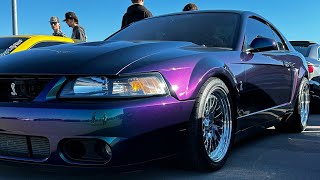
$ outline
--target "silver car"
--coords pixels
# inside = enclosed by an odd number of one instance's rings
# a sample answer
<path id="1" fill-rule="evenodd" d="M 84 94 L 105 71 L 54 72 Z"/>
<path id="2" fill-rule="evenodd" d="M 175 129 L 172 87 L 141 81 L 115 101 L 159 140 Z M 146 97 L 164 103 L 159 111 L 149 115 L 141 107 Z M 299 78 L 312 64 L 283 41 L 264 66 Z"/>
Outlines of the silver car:
<path id="1" fill-rule="evenodd" d="M 315 42 L 309 41 L 290 41 L 290 42 L 295 49 L 296 50 L 302 54 L 306 59 L 308 64 L 309 77 L 310 83 L 311 106 L 312 111 L 316 112 L 320 112 L 320 101 L 320 45 Z"/>

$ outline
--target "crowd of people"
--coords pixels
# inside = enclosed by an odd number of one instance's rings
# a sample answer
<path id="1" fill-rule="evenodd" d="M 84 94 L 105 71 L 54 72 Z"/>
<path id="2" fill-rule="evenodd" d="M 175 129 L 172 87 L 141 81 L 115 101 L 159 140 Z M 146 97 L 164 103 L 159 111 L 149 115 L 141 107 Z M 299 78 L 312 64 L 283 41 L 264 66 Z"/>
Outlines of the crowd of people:
<path id="1" fill-rule="evenodd" d="M 144 6 L 144 0 L 131 0 L 132 4 L 132 5 L 128 7 L 127 11 L 124 15 L 122 19 L 122 23 L 121 28 L 123 28 L 134 22 L 140 21 L 140 20 L 151 17 L 153 16 L 151 12 Z M 82 41 L 87 41 L 87 37 L 85 31 L 83 27 L 79 25 L 79 20 L 75 13 L 73 12 L 67 12 L 65 15 L 65 19 L 63 20 L 67 25 L 73 29 L 71 37 L 72 39 L 76 39 Z M 66 35 L 61 31 L 59 18 L 55 16 L 54 16 L 50 18 L 51 29 L 52 27 L 53 31 L 53 36 L 57 36 L 66 37 Z M 193 3 L 188 3 L 183 9 L 183 11 L 191 11 L 198 10 L 198 7 Z"/>

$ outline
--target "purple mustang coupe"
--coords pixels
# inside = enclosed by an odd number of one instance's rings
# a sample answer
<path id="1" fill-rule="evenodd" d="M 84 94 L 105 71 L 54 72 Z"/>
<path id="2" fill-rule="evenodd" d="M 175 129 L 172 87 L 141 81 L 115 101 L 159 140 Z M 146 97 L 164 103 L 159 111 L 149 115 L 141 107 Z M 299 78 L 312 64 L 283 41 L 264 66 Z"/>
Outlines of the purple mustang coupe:
<path id="1" fill-rule="evenodd" d="M 0 67 L 0 159 L 60 165 L 93 166 L 115 167 L 168 156 L 183 150 L 184 158 L 192 166 L 199 169 L 216 170 L 222 167 L 226 161 L 234 140 L 256 128 L 274 126 L 281 130 L 300 132 L 306 128 L 309 114 L 309 90 L 307 64 L 302 55 L 296 52 L 279 31 L 269 22 L 260 16 L 251 12 L 229 11 L 198 11 L 167 15 L 146 19 L 130 25 L 111 36 L 106 41 L 48 47 L 18 53 L 1 58 Z"/>

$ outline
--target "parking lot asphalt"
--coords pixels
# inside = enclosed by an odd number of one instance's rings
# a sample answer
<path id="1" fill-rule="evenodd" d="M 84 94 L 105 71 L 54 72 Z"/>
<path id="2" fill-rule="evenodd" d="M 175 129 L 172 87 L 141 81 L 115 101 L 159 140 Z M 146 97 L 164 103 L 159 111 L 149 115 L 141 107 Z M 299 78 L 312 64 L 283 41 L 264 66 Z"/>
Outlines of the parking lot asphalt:
<path id="1" fill-rule="evenodd" d="M 66 179 L 155 179 L 195 179 L 199 180 L 204 179 L 288 179 L 320 179 L 320 114 L 310 116 L 308 128 L 303 132 L 299 134 L 277 133 L 275 129 L 271 128 L 260 134 L 246 139 L 236 144 L 225 166 L 219 171 L 210 173 L 206 172 L 199 172 L 188 170 L 176 159 L 169 159 L 118 172 L 91 171 L 87 173 L 83 169 L 78 171 L 73 169 L 72 171 L 67 170 L 65 171 L 45 167 L 41 168 L 27 165 L 19 165 L 3 162 L 0 163 L 0 179 L 57 179 L 61 180 Z"/>

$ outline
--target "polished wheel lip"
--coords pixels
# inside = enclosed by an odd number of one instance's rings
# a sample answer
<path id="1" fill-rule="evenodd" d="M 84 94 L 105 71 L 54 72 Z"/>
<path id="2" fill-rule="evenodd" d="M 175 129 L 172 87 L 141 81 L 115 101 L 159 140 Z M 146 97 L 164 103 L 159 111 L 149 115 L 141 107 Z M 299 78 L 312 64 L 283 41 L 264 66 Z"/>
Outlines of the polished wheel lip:
<path id="1" fill-rule="evenodd" d="M 209 158 L 214 162 L 220 162 L 226 155 L 228 151 L 230 145 L 232 133 L 232 126 L 231 109 L 230 104 L 227 93 L 223 88 L 219 87 L 218 88 L 212 89 L 209 94 L 205 102 L 205 106 L 202 118 L 202 125 L 203 141 L 205 150 Z"/>
<path id="2" fill-rule="evenodd" d="M 300 114 L 301 124 L 303 127 L 307 126 L 307 124 L 309 113 L 310 99 L 309 88 L 309 84 L 307 83 L 305 83 L 302 88 L 301 91 L 301 93 L 299 99 L 300 105 L 299 103 L 300 110 Z"/>

